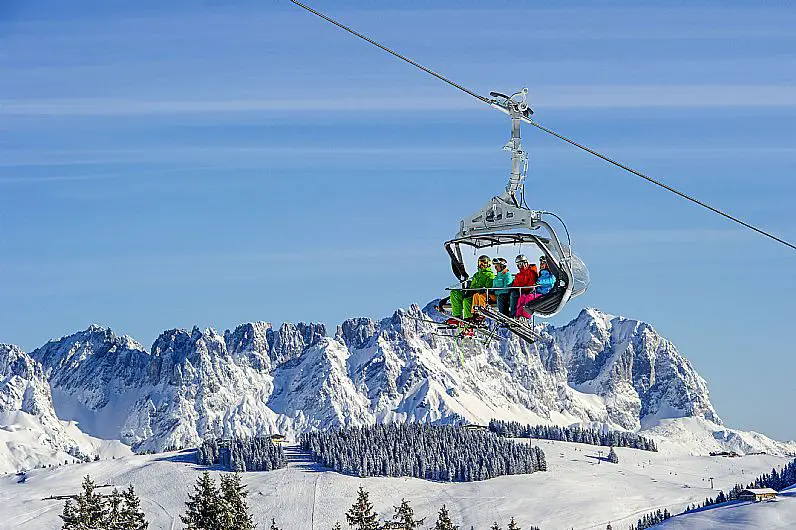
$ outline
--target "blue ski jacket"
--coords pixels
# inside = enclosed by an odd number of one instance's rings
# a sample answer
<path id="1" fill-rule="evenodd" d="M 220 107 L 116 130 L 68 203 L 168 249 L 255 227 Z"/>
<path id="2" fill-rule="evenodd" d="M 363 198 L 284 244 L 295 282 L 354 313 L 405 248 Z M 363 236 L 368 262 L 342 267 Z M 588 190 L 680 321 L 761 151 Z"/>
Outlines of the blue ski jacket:
<path id="1" fill-rule="evenodd" d="M 513 281 L 514 277 L 507 269 L 502 272 L 496 274 L 493 280 L 492 287 L 495 288 L 495 294 L 504 295 L 510 293 L 510 289 L 499 289 L 502 287 L 509 287 Z"/>
<path id="2" fill-rule="evenodd" d="M 537 287 L 536 289 L 536 293 L 544 295 L 544 294 L 548 294 L 555 284 L 556 280 L 555 276 L 546 269 L 542 269 L 539 274 L 539 277 L 536 283 Z"/>

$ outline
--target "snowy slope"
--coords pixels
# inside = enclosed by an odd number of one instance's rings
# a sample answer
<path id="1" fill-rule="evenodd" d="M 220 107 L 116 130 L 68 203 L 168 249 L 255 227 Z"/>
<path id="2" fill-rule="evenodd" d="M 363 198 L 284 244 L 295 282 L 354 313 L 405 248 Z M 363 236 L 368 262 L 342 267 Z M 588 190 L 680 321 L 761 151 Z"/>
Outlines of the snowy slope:
<path id="1" fill-rule="evenodd" d="M 615 529 L 625 529 L 641 515 L 660 507 L 679 512 L 689 504 L 716 495 L 706 478 L 714 476 L 716 488 L 728 489 L 736 482 L 746 480 L 785 462 L 782 458 L 760 455 L 732 459 L 663 454 L 618 448 L 619 464 L 599 463 L 596 446 L 546 441 L 539 444 L 547 454 L 549 471 L 469 483 L 444 483 L 405 478 L 360 478 L 341 475 L 293 457 L 286 470 L 243 473 L 243 479 L 250 489 L 250 504 L 259 528 L 268 528 L 271 517 L 275 517 L 282 528 L 329 530 L 337 520 L 344 522 L 344 513 L 353 502 L 356 489 L 360 484 L 369 491 L 376 510 L 386 517 L 402 498 L 410 499 L 417 513 L 433 524 L 436 512 L 443 503 L 449 507 L 456 523 L 465 528 L 484 530 L 497 518 L 504 525 L 513 515 L 524 529 L 535 523 L 546 530 L 571 529 L 604 529 L 610 521 Z M 0 477 L 0 502 L 4 515 L 0 522 L 0 528 L 48 529 L 57 527 L 63 502 L 41 500 L 47 495 L 73 493 L 86 473 L 101 483 L 109 482 L 123 487 L 132 482 L 142 498 L 142 507 L 150 518 L 152 529 L 182 528 L 178 518 L 183 511 L 187 493 L 203 469 L 187 461 L 190 456 L 182 452 L 157 455 L 146 455 L 31 472 L 25 484 L 17 484 L 17 477 Z M 688 528 L 718 528 L 722 526 L 696 526 Z"/>
<path id="2" fill-rule="evenodd" d="M 581 424 L 631 430 L 653 427 L 653 435 L 679 434 L 675 447 L 686 452 L 703 453 L 722 448 L 783 453 L 796 450 L 796 445 L 780 445 L 760 435 L 735 435 L 724 428 L 709 399 L 707 385 L 675 347 L 648 324 L 587 309 L 565 327 L 537 326 L 542 339 L 532 346 L 510 335 L 488 345 L 439 337 L 433 325 L 422 320 L 441 317 L 429 307 L 422 311 L 415 305 L 379 322 L 359 317 L 342 323 L 332 339 L 319 324 L 284 324 L 277 329 L 264 322 L 244 324 L 222 334 L 212 329 L 164 331 L 148 352 L 134 340 L 97 326 L 48 343 L 30 354 L 46 368 L 59 418 L 77 421 L 82 429 L 93 436 L 120 440 L 138 450 L 157 450 L 194 445 L 206 436 L 283 432 L 291 436 L 306 429 L 390 421 L 456 422 L 467 421 L 483 423 L 494 417 L 532 423 Z M 677 424 L 684 417 L 688 421 L 678 429 Z"/>
<path id="3" fill-rule="evenodd" d="M 673 419 L 651 419 L 644 422 L 643 435 L 648 436 L 660 442 L 660 450 L 667 452 L 688 452 L 692 454 L 708 454 L 714 451 L 734 451 L 740 454 L 763 452 L 770 454 L 796 456 L 796 445 L 792 442 L 781 442 L 773 440 L 762 434 L 752 431 L 742 431 L 725 427 L 699 417 L 686 417 Z"/>
<path id="4" fill-rule="evenodd" d="M 796 490 L 792 488 L 787 491 L 781 492 L 777 500 L 757 503 L 745 501 L 730 502 L 714 506 L 695 512 L 675 517 L 656 527 L 664 530 L 700 530 L 708 528 L 719 528 L 729 530 L 764 529 L 771 530 L 788 530 L 796 527 Z"/>
<path id="5" fill-rule="evenodd" d="M 59 420 L 54 410 L 49 385 L 44 376 L 41 366 L 18 348 L 0 343 L 0 472 L 6 473 L 43 465 L 57 464 L 96 456 L 127 455 L 131 452 L 117 441 L 104 441 L 85 435 L 72 423 Z"/>

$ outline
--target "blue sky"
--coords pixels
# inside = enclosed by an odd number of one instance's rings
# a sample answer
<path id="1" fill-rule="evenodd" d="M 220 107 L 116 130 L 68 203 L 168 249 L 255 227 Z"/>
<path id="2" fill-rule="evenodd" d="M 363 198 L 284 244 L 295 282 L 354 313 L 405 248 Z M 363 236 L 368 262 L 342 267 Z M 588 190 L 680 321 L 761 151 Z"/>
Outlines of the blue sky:
<path id="1" fill-rule="evenodd" d="M 455 234 L 459 220 L 504 188 L 510 163 L 501 148 L 510 132 L 506 117 L 285 2 L 47 2 L 10 1 L 0 8 L 0 339 L 29 349 L 97 322 L 150 344 L 163 329 L 196 325 L 225 329 L 246 321 L 322 321 L 332 327 L 351 316 L 383 317 L 411 303 L 425 303 L 453 280 L 441 243 Z M 789 239 L 795 241 L 796 83 L 796 11 L 786 6 L 760 8 L 735 2 L 673 3 L 664 9 L 651 3 L 547 3 L 405 2 L 316 2 L 312 4 L 482 94 L 528 87 L 538 121 Z M 728 425 L 796 439 L 796 418 L 791 409 L 796 347 L 792 332 L 796 253 L 726 222 L 537 131 L 527 129 L 523 139 L 531 155 L 527 197 L 530 207 L 554 211 L 566 219 L 577 251 L 590 267 L 593 288 L 553 322 L 565 323 L 585 305 L 649 322 L 676 344 L 709 382 L 714 403 Z"/>

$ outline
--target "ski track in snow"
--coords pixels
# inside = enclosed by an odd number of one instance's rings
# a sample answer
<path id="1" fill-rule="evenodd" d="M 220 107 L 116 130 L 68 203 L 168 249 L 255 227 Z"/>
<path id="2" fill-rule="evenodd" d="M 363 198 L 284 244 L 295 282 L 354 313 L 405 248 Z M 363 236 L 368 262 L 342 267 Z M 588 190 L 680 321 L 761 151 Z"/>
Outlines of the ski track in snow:
<path id="1" fill-rule="evenodd" d="M 602 447 L 563 442 L 535 441 L 547 454 L 549 471 L 469 483 L 441 483 L 409 478 L 361 478 L 339 474 L 307 461 L 304 455 L 291 446 L 288 468 L 276 471 L 243 473 L 243 479 L 249 490 L 249 503 L 259 528 L 269 528 L 272 516 L 282 528 L 329 530 L 336 521 L 344 522 L 345 512 L 355 500 L 357 488 L 362 484 L 383 520 L 390 518 L 403 497 L 410 501 L 418 517 L 426 517 L 427 525 L 435 522 L 439 508 L 446 503 L 456 524 L 464 528 L 486 529 L 496 520 L 504 527 L 513 515 L 523 529 L 535 524 L 545 529 L 603 530 L 609 522 L 617 529 L 626 528 L 644 514 L 664 507 L 677 514 L 690 504 L 719 493 L 708 486 L 707 477 L 714 477 L 716 488 L 727 490 L 737 482 L 745 483 L 761 473 L 788 462 L 786 458 L 767 455 L 726 458 L 648 452 L 618 447 L 619 464 L 599 462 L 593 458 Z M 59 527 L 63 502 L 40 500 L 50 494 L 76 493 L 83 477 L 88 473 L 99 482 L 111 482 L 121 489 L 131 482 L 142 499 L 142 506 L 150 521 L 152 530 L 182 528 L 179 518 L 187 496 L 204 467 L 185 462 L 183 452 L 135 456 L 29 472 L 25 483 L 18 483 L 15 475 L 0 476 L 1 529 L 50 529 Z M 710 528 L 697 526 L 672 526 L 672 528 Z M 211 468 L 211 474 L 216 478 L 220 472 Z"/>

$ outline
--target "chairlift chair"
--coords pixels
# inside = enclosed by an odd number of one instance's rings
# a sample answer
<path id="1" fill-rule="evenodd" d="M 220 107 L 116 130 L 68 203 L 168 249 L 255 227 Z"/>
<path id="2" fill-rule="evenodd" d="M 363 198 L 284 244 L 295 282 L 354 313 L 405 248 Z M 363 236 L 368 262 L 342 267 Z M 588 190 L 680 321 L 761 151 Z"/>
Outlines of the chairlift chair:
<path id="1" fill-rule="evenodd" d="M 572 252 L 567 229 L 560 217 L 551 213 L 528 208 L 524 196 L 524 182 L 527 171 L 528 160 L 527 153 L 523 151 L 520 139 L 520 122 L 533 113 L 527 104 L 527 88 L 510 96 L 494 92 L 490 93 L 494 98 L 492 106 L 510 115 L 512 122 L 512 136 L 504 148 L 511 152 L 512 162 L 511 176 L 505 190 L 501 195 L 493 197 L 484 207 L 460 222 L 460 228 L 455 237 L 444 244 L 445 249 L 450 257 L 452 270 L 460 285 L 464 288 L 469 277 L 462 255 L 462 247 L 471 247 L 473 251 L 510 245 L 527 245 L 535 248 L 545 257 L 550 271 L 557 279 L 550 292 L 525 305 L 528 310 L 540 316 L 550 317 L 558 313 L 571 299 L 584 293 L 589 285 L 588 271 L 583 262 Z M 567 234 L 567 244 L 562 243 L 552 226 L 545 219 L 546 215 L 557 218 Z M 487 315 L 496 315 L 495 311 L 487 311 Z"/>

